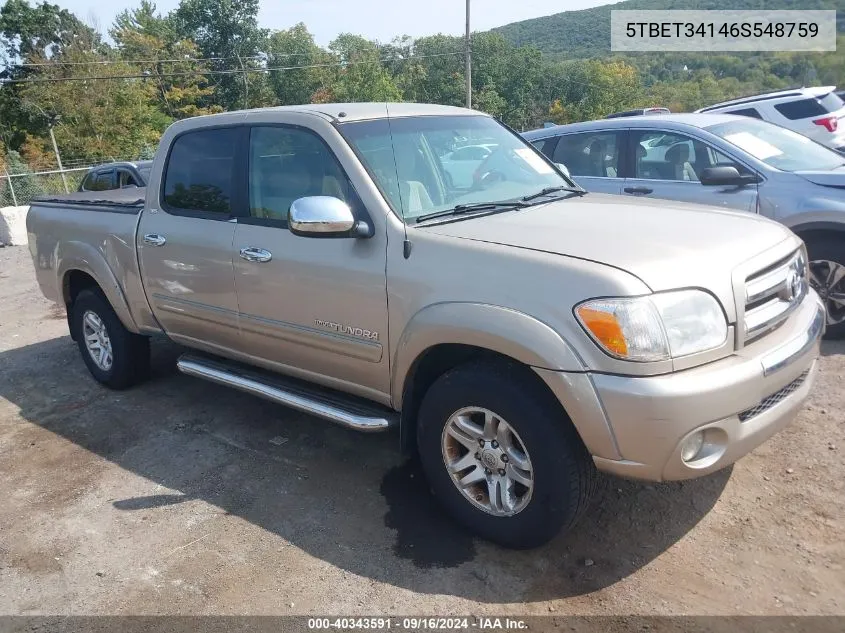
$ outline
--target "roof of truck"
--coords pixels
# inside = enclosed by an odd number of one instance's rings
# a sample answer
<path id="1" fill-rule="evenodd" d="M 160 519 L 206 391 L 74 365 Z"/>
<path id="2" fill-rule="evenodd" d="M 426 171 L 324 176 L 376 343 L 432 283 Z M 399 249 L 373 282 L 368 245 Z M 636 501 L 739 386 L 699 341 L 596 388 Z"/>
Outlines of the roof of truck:
<path id="1" fill-rule="evenodd" d="M 365 102 L 363 103 L 339 103 L 292 105 L 234 111 L 198 117 L 202 119 L 224 117 L 232 118 L 237 116 L 271 112 L 295 112 L 317 114 L 337 122 L 347 122 L 385 118 L 389 115 L 394 118 L 416 116 L 453 115 L 472 115 L 489 116 L 482 112 L 458 107 L 430 104 L 390 102 Z"/>

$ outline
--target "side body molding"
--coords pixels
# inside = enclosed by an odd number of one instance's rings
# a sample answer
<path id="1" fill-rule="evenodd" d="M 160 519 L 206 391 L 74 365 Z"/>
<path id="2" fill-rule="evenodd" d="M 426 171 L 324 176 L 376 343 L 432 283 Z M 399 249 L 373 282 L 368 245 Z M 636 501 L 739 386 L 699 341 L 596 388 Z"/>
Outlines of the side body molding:
<path id="1" fill-rule="evenodd" d="M 408 322 L 397 343 L 393 356 L 391 388 L 394 409 L 401 410 L 404 383 L 414 363 L 426 350 L 439 344 L 457 344 L 470 345 L 500 353 L 532 367 L 552 370 L 582 372 L 586 369 L 570 345 L 553 329 L 537 319 L 512 309 L 486 304 L 459 302 L 445 302 L 430 305 L 417 312 Z"/>
<path id="2" fill-rule="evenodd" d="M 67 300 L 67 277 L 70 272 L 77 270 L 88 274 L 97 282 L 123 325 L 131 332 L 139 333 L 139 329 L 131 312 L 122 286 L 119 282 L 113 270 L 102 253 L 94 247 L 83 242 L 75 241 L 61 242 L 56 254 L 57 287 L 62 295 L 63 300 Z"/>

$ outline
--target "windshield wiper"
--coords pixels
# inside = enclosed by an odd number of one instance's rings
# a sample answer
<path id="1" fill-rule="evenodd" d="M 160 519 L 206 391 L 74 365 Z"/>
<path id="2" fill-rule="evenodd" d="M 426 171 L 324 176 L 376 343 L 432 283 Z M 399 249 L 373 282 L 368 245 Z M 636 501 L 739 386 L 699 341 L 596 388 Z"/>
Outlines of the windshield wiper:
<path id="1" fill-rule="evenodd" d="M 575 194 L 583 195 L 587 193 L 586 190 L 563 186 L 552 186 L 542 189 L 540 192 L 526 196 L 520 199 L 524 202 L 528 202 L 554 193 L 563 191 Z"/>
<path id="2" fill-rule="evenodd" d="M 523 199 L 522 201 L 482 202 L 475 203 L 459 204 L 452 208 L 444 210 L 421 215 L 416 218 L 416 224 L 427 220 L 445 217 L 457 216 L 480 211 L 513 209 L 514 208 L 522 208 L 528 206 Z"/>

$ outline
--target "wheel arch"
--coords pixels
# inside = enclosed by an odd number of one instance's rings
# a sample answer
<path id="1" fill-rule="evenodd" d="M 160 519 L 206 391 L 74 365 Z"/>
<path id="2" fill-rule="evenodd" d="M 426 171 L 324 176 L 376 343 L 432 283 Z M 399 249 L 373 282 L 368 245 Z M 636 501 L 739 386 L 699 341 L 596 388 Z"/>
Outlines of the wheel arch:
<path id="1" fill-rule="evenodd" d="M 819 237 L 830 236 L 832 232 L 837 237 L 841 239 L 845 239 L 845 224 L 831 221 L 814 221 L 802 223 L 789 228 L 806 243 L 814 238 Z"/>
<path id="2" fill-rule="evenodd" d="M 114 273 L 101 253 L 89 245 L 73 241 L 58 256 L 58 268 L 59 286 L 64 303 L 69 315 L 73 303 L 78 293 L 87 288 L 96 288 L 101 291 L 125 328 L 134 334 L 139 332 L 122 289 Z"/>
<path id="3" fill-rule="evenodd" d="M 554 397 L 550 387 L 530 368 L 537 367 L 546 369 L 583 371 L 583 362 L 561 336 L 545 324 L 527 315 L 505 308 L 489 305 L 462 303 L 443 303 L 430 306 L 417 313 L 408 324 L 399 340 L 393 362 L 392 397 L 394 408 L 401 411 L 400 434 L 403 451 L 410 451 L 414 447 L 417 412 L 422 398 L 430 385 L 448 370 L 471 360 L 488 359 L 492 362 L 516 363 L 526 368 L 540 389 Z M 562 404 L 555 398 L 564 413 L 569 416 Z"/>

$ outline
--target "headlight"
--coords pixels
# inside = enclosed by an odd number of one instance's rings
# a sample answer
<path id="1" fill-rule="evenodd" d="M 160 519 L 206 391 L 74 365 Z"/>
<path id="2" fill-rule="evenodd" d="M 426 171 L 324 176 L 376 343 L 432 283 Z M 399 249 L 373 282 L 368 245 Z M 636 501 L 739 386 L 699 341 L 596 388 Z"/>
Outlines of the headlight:
<path id="1" fill-rule="evenodd" d="M 725 343 L 727 336 L 727 323 L 720 305 L 713 296 L 699 290 L 683 290 L 633 298 L 616 298 L 591 300 L 576 306 L 575 313 L 580 323 L 600 347 L 609 354 L 620 359 L 642 362 L 664 360 L 676 358 L 717 348 Z"/>

